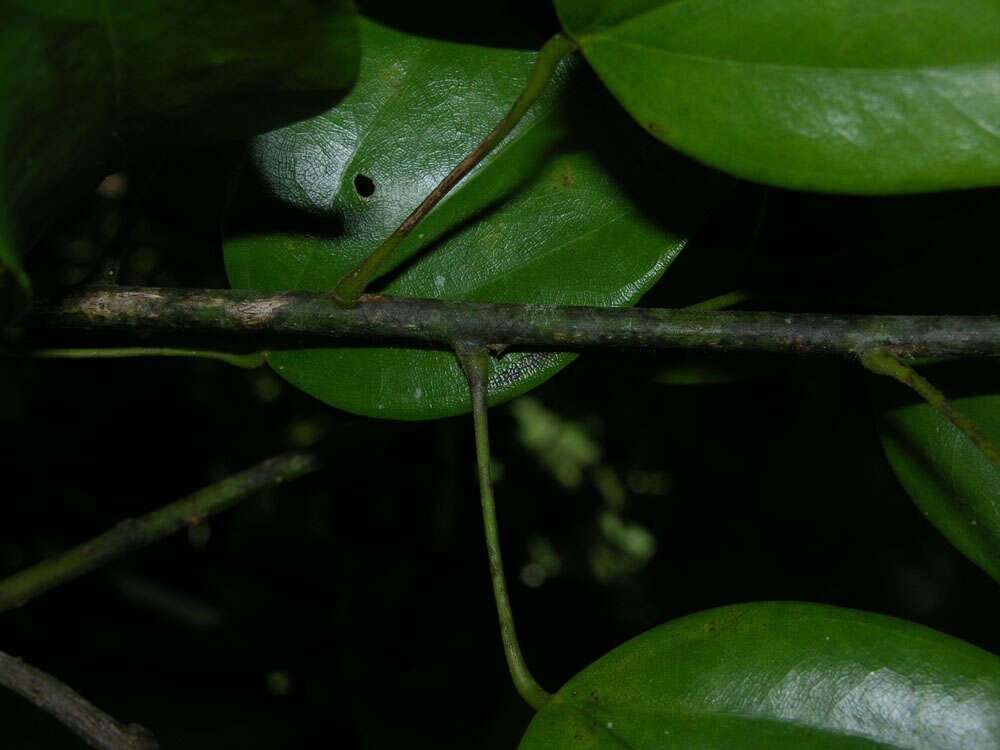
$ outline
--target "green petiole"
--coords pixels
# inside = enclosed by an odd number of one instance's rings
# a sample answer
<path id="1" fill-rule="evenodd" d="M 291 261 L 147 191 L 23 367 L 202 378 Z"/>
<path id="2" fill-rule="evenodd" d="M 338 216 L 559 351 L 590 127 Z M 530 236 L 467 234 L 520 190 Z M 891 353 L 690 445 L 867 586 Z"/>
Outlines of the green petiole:
<path id="1" fill-rule="evenodd" d="M 945 395 L 893 353 L 880 349 L 870 349 L 859 354 L 860 361 L 865 368 L 876 374 L 891 377 L 915 391 L 943 416 L 954 424 L 969 439 L 1000 472 L 1000 450 L 981 430 L 971 419 L 952 405 Z"/>
<path id="2" fill-rule="evenodd" d="M 504 648 L 509 671 L 516 688 L 523 699 L 537 711 L 549 702 L 552 696 L 542 688 L 530 673 L 522 655 L 517 638 L 503 569 L 495 507 L 490 472 L 490 456 L 487 413 L 487 392 L 489 357 L 486 348 L 477 343 L 461 342 L 455 344 L 455 353 L 469 381 L 475 430 L 476 450 L 482 509 L 491 576 Z"/>

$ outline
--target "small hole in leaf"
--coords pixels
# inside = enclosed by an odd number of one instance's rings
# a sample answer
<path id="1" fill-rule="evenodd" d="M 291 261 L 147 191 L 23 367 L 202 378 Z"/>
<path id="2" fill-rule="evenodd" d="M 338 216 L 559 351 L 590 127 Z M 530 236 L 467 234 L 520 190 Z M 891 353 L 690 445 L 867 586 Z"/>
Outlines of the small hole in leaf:
<path id="1" fill-rule="evenodd" d="M 355 176 L 353 181 L 354 187 L 358 195 L 363 198 L 369 198 L 375 193 L 375 183 L 371 178 L 363 174 L 359 174 Z"/>

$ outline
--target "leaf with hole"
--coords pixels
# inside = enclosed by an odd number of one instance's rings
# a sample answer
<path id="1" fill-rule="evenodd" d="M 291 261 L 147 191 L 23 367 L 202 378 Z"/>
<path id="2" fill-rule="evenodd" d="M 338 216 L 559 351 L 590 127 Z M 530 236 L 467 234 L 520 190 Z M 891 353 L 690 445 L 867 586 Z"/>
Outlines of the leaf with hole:
<path id="1" fill-rule="evenodd" d="M 675 620 L 628 641 L 573 677 L 532 720 L 519 750 L 627 748 L 650 750 L 673 748 L 725 748 L 729 750 L 800 748 L 892 748 L 954 750 L 1000 746 L 1000 658 L 974 646 L 915 624 L 875 614 L 814 604 L 771 602 L 722 607 Z"/>
<path id="2" fill-rule="evenodd" d="M 875 383 L 875 399 L 881 415 L 880 433 L 885 454 L 905 490 L 920 509 L 954 546 L 994 578 L 1000 582 L 1000 473 L 968 438 L 938 412 L 899 384 L 880 378 Z M 920 369 L 924 375 L 947 394 L 970 394 L 952 399 L 953 405 L 973 420 L 994 443 L 1000 443 L 1000 396 L 995 393 L 997 369 L 983 364 L 945 363 Z"/>
<path id="3" fill-rule="evenodd" d="M 585 68 L 569 59 L 513 132 L 401 244 L 371 291 L 404 296 L 521 303 L 633 305 L 660 276 L 730 184 L 730 180 L 668 152 L 654 154 Z M 236 288 L 328 290 L 391 233 L 432 188 L 495 126 L 526 83 L 535 53 L 443 42 L 405 34 L 366 20 L 361 25 L 363 52 L 359 84 L 339 106 L 319 117 L 258 137 L 253 150 L 257 175 L 282 204 L 298 209 L 299 234 L 252 234 L 227 242 L 224 251 L 230 283 Z M 269 353 L 269 362 L 285 379 L 328 404 L 359 414 L 401 419 L 435 418 L 470 410 L 468 385 L 450 352 L 346 348 Z M 490 402 L 498 403 L 538 385 L 573 359 L 568 353 L 508 353 L 491 363 Z"/>
<path id="4" fill-rule="evenodd" d="M 357 64 L 356 14 L 351 0 L 334 0 L 320 5 L 309 0 L 291 0 L 273 6 L 228 0 L 206 3 L 201 0 L 137 0 L 95 3 L 91 0 L 6 0 L 0 34 L 0 240 L 0 277 L 28 286 L 21 257 L 57 212 L 97 184 L 101 177 L 134 161 L 203 142 L 245 137 L 320 111 L 332 104 L 354 80 Z"/>
<path id="5" fill-rule="evenodd" d="M 562 23 L 604 82 L 642 127 L 663 141 L 715 167 L 747 179 L 796 189 L 858 193 L 905 193 L 1000 184 L 1000 4 L 995 0 L 857 0 L 848 3 L 807 0 L 627 0 L 554 0 Z"/>

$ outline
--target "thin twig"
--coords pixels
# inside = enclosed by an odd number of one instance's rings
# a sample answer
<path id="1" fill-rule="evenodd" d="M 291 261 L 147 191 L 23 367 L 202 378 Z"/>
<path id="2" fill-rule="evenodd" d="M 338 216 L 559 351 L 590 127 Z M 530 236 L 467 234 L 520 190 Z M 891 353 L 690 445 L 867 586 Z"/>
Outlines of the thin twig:
<path id="1" fill-rule="evenodd" d="M 395 232 L 338 283 L 335 292 L 336 298 L 346 304 L 353 304 L 360 298 L 367 285 L 378 270 L 388 259 L 399 244 L 410 232 L 458 182 L 470 172 L 515 126 L 541 93 L 552 76 L 560 60 L 577 49 L 577 44 L 560 32 L 550 39 L 539 52 L 529 81 L 506 115 L 472 152 L 462 160 L 400 225 Z"/>
<path id="2" fill-rule="evenodd" d="M 256 466 L 227 478 L 157 510 L 137 518 L 125 520 L 101 535 L 64 553 L 19 572 L 0 582 L 0 613 L 15 608 L 61 584 L 79 577 L 111 561 L 225 510 L 255 492 L 310 473 L 320 466 L 318 459 L 312 452 L 291 452 L 267 460 Z"/>
<path id="3" fill-rule="evenodd" d="M 251 369 L 263 366 L 267 362 L 264 352 L 236 353 L 208 350 L 155 347 L 101 347 L 96 348 L 37 349 L 27 352 L 31 357 L 53 359 L 92 359 L 152 357 L 199 358 L 221 361 L 234 366 Z"/>
<path id="4" fill-rule="evenodd" d="M 39 669 L 0 651 L 0 684 L 23 697 L 55 718 L 73 731 L 91 747 L 106 750 L 156 750 L 159 746 L 153 735 L 145 728 L 136 724 L 122 724 L 90 703 L 70 687 Z"/>
<path id="5" fill-rule="evenodd" d="M 539 710 L 550 701 L 551 695 L 542 688 L 531 674 L 521 652 L 517 637 L 503 568 L 495 506 L 490 473 L 490 456 L 487 413 L 487 391 L 489 355 L 481 343 L 459 342 L 455 346 L 455 353 L 469 381 L 475 432 L 478 474 L 485 533 L 491 577 L 503 644 L 510 675 L 519 694 L 534 710 Z"/>

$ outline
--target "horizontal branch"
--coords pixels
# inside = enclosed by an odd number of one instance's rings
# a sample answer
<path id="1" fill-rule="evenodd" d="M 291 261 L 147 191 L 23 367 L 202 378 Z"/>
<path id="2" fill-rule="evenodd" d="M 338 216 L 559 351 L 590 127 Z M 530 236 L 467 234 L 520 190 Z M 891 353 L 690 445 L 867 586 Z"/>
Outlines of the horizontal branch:
<path id="1" fill-rule="evenodd" d="M 113 287 L 86 289 L 55 303 L 36 305 L 25 321 L 30 328 L 126 331 L 148 334 L 162 333 L 245 334 L 256 344 L 271 348 L 357 344 L 449 348 L 456 339 L 524 349 L 582 350 L 595 348 L 652 350 L 677 348 L 851 356 L 874 347 L 906 357 L 993 356 L 1000 354 L 1000 316 L 865 316 L 788 313 L 498 304 L 367 295 L 352 308 L 339 307 L 331 293 Z"/>
<path id="2" fill-rule="evenodd" d="M 96 707 L 67 685 L 39 669 L 5 653 L 0 652 L 0 684 L 18 694 L 48 713 L 72 730 L 91 747 L 107 750 L 156 750 L 159 746 L 152 734 L 144 728 L 135 724 L 124 725 Z M 14 741 L 13 737 L 7 737 L 7 741 Z"/>

